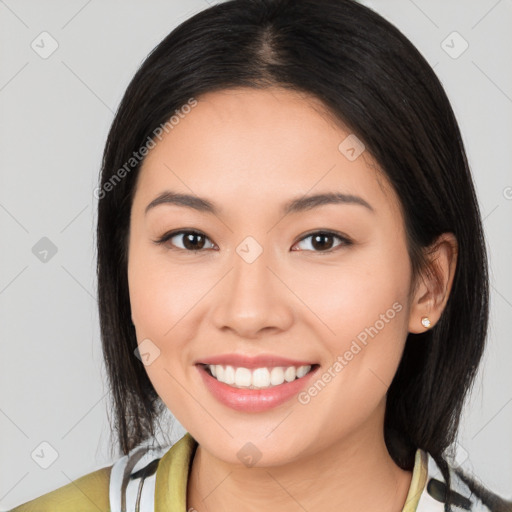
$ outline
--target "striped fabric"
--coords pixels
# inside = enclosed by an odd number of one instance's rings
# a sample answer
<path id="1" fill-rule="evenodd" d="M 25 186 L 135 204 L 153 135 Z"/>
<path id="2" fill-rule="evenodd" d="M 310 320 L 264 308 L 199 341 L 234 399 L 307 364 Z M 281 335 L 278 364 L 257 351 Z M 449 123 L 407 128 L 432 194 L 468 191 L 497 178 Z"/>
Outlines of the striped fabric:
<path id="1" fill-rule="evenodd" d="M 170 447 L 159 447 L 142 446 L 134 448 L 129 454 L 117 460 L 112 467 L 110 477 L 109 497 L 111 512 L 152 512 L 156 509 L 154 501 L 156 478 L 156 471 L 161 457 L 168 451 Z"/>
<path id="2" fill-rule="evenodd" d="M 138 447 L 117 461 L 112 467 L 109 492 L 111 512 L 186 512 L 186 489 L 189 465 L 193 459 L 192 454 L 198 443 L 187 433 L 171 447 Z M 403 512 L 444 512 L 445 481 L 436 461 L 426 452 L 418 448 L 415 457 L 415 462 L 411 484 Z M 472 490 L 454 468 L 450 466 L 450 474 L 452 482 L 452 488 L 455 492 L 455 504 L 452 508 L 454 512 L 512 512 L 512 504 L 487 491 L 496 506 L 489 508 Z M 155 500 L 156 477 L 160 460 L 164 455 L 174 469 L 171 479 L 169 474 L 158 476 L 171 488 L 179 490 L 172 499 L 164 504 Z M 166 464 L 162 471 L 167 471 L 170 466 Z"/>

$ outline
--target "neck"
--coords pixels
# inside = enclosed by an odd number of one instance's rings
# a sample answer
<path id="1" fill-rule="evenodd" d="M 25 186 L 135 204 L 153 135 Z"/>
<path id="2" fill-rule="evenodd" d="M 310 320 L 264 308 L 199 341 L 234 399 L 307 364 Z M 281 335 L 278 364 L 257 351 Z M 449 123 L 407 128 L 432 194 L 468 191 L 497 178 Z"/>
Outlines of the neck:
<path id="1" fill-rule="evenodd" d="M 246 511 L 277 510 L 281 512 L 296 512 L 300 510 L 329 512 L 334 511 L 354 512 L 362 510 L 380 512 L 402 512 L 413 474 L 403 470 L 395 464 L 386 448 L 382 428 L 379 436 L 372 428 L 365 428 L 312 455 L 299 457 L 286 464 L 268 467 L 246 467 L 226 463 L 206 452 L 199 444 L 192 464 L 187 491 L 187 510 L 215 512 L 223 510 L 242 510 Z"/>

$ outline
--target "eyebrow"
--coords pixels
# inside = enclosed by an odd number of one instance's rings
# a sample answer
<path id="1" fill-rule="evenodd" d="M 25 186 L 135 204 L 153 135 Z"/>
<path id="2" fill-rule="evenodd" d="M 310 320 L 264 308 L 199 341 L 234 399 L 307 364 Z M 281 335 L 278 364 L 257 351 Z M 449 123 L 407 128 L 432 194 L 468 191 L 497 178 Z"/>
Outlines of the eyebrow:
<path id="1" fill-rule="evenodd" d="M 310 196 L 303 196 L 292 199 L 283 205 L 280 212 L 284 215 L 292 213 L 296 213 L 312 209 L 320 206 L 334 204 L 349 204 L 362 206 L 375 213 L 374 209 L 367 201 L 360 197 L 352 194 L 347 194 L 336 192 L 330 193 L 323 193 Z M 221 213 L 221 209 L 213 203 L 207 199 L 194 195 L 173 192 L 167 190 L 159 195 L 146 206 L 145 215 L 150 210 L 161 204 L 171 204 L 186 207 L 201 212 L 212 214 L 217 216 Z"/>

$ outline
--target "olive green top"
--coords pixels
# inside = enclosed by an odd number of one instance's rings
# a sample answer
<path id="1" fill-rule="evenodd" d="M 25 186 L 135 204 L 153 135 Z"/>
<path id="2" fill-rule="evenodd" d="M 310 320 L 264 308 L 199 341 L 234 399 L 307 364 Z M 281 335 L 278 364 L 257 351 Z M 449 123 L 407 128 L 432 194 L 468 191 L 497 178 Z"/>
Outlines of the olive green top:
<path id="1" fill-rule="evenodd" d="M 11 512 L 110 512 L 109 499 L 109 486 L 111 465 L 83 476 L 64 486 L 14 508 Z M 187 512 L 186 496 L 189 471 L 197 443 L 191 434 L 187 433 L 170 448 L 160 460 L 156 474 L 155 495 L 155 512 Z M 427 475 L 427 460 L 426 453 L 418 449 L 415 456 L 415 462 L 410 489 L 402 512 L 415 512 L 420 497 L 425 486 Z"/>

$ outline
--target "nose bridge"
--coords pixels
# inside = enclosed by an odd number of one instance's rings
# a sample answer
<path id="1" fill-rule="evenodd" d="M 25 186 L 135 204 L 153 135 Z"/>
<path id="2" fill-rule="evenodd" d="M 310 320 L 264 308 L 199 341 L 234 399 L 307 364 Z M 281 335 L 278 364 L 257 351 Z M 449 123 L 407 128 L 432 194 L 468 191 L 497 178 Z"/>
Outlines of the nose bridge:
<path id="1" fill-rule="evenodd" d="M 236 247 L 233 259 L 233 272 L 230 292 L 238 296 L 238 300 L 246 300 L 245 294 L 249 294 L 250 302 L 256 301 L 270 297 L 271 293 L 262 293 L 265 291 L 270 292 L 272 285 L 270 281 L 273 276 L 268 267 L 272 266 L 271 260 L 272 252 L 268 246 L 264 247 L 263 243 L 268 244 L 267 240 L 260 242 L 252 236 L 248 236 Z"/>
<path id="2" fill-rule="evenodd" d="M 252 236 L 247 236 L 235 249 L 232 260 L 232 268 L 222 289 L 215 311 L 215 322 L 218 328 L 230 327 L 240 335 L 248 337 L 253 336 L 260 330 L 270 327 L 284 329 L 292 317 L 284 290 L 279 290 L 279 286 L 283 286 L 276 277 L 271 269 L 275 266 L 272 249 L 266 247 Z"/>

